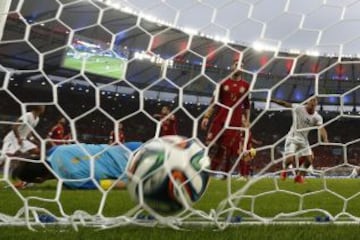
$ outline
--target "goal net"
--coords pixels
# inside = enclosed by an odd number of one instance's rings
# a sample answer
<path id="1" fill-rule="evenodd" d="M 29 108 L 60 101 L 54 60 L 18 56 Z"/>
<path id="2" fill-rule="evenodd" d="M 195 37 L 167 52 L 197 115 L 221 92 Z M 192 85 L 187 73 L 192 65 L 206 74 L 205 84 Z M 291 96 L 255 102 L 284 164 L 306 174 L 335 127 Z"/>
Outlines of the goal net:
<path id="1" fill-rule="evenodd" d="M 196 5 L 178 9 L 165 1 L 149 8 L 149 12 L 167 11 L 177 16 L 173 22 L 159 20 L 148 14 L 133 10 L 122 2 L 87 0 L 76 1 L 62 0 L 1 0 L 0 8 L 0 139 L 22 123 L 16 120 L 41 105 L 47 106 L 36 127 L 27 122 L 33 140 L 38 145 L 40 152 L 36 154 L 8 154 L 2 150 L 0 164 L 0 225 L 26 225 L 30 227 L 53 224 L 107 228 L 116 226 L 141 225 L 146 226 L 167 225 L 175 228 L 197 225 L 208 225 L 223 228 L 233 224 L 302 223 L 328 222 L 343 223 L 359 223 L 360 186 L 357 177 L 360 154 L 360 84 L 360 61 L 357 55 L 345 55 L 346 44 L 323 44 L 322 52 L 330 49 L 330 54 L 284 48 L 281 44 L 263 36 L 264 41 L 251 44 L 232 41 L 230 37 L 248 28 L 261 28 L 263 33 L 276 18 L 259 20 L 248 15 L 241 21 L 236 20 L 230 30 L 221 26 L 220 10 L 229 9 L 240 4 L 250 11 L 265 1 L 227 1 L 221 7 L 210 1 L 199 1 Z M 212 159 L 223 147 L 218 141 L 230 129 L 243 139 L 229 161 L 225 152 L 217 167 L 209 170 L 211 180 L 207 190 L 199 202 L 172 216 L 165 216 L 146 207 L 146 203 L 136 204 L 131 201 L 127 191 L 116 189 L 116 182 L 105 186 L 95 181 L 94 164 L 101 152 L 94 154 L 82 148 L 90 163 L 89 175 L 85 180 L 93 183 L 92 189 L 68 189 L 64 183 L 74 182 L 73 187 L 79 179 L 65 179 L 57 175 L 47 162 L 47 151 L 52 144 L 94 144 L 108 147 L 130 141 L 144 142 L 164 134 L 164 126 L 173 115 L 177 119 L 176 134 L 199 141 Z M 272 103 L 272 98 L 301 105 L 306 104 L 315 95 L 318 100 L 317 110 L 324 122 L 309 128 L 309 144 L 313 161 L 311 165 L 304 164 L 300 152 L 295 152 L 294 160 L 287 170 L 287 180 L 281 180 L 286 138 L 293 122 L 294 108 L 288 108 Z M 57 177 L 53 180 L 32 184 L 13 180 L 14 164 L 33 163 L 42 166 Z M 249 85 L 249 90 L 239 89 L 241 97 L 234 96 L 237 102 L 230 106 L 222 102 L 224 83 L 236 73 Z M 202 31 L 177 26 L 178 19 L 197 14 L 194 9 L 208 9 L 214 13 Z M 248 97 L 250 104 L 250 122 L 232 126 L 232 116 Z M 209 140 L 209 128 L 220 109 L 227 110 L 221 129 Z M 285 41 L 296 40 L 296 35 L 289 32 L 313 31 L 300 23 L 283 33 Z M 65 121 L 62 140 L 54 140 L 49 133 L 62 117 Z M 305 183 L 294 183 L 294 177 L 300 172 L 305 173 Z M 290 14 L 295 1 L 289 1 L 281 16 Z M 206 129 L 202 126 L 204 117 L 208 116 L 209 108 L 214 109 Z M 251 160 L 245 161 L 250 143 L 255 150 Z M 328 142 L 322 138 L 321 128 L 327 129 Z M 309 10 L 304 19 L 315 12 Z M 161 112 L 165 105 L 170 112 Z M 210 35 L 206 31 L 214 31 L 217 35 Z M 188 9 L 188 15 L 179 14 Z M 321 35 L 323 30 L 313 30 Z M 80 160 L 72 157 L 73 163 Z M 118 179 L 126 177 L 124 172 Z"/>

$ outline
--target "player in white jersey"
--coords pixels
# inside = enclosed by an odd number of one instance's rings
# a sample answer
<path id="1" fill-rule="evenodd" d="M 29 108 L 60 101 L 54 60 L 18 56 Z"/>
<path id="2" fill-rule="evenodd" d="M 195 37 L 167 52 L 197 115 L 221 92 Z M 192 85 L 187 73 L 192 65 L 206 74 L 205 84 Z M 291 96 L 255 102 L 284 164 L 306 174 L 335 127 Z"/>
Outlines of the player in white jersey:
<path id="1" fill-rule="evenodd" d="M 292 126 L 286 138 L 285 145 L 284 156 L 285 154 L 285 160 L 281 174 L 281 179 L 286 179 L 287 174 L 286 170 L 290 165 L 295 163 L 295 157 L 296 155 L 303 160 L 304 167 L 307 168 L 312 165 L 313 159 L 313 154 L 309 142 L 308 137 L 309 131 L 315 127 L 319 127 L 320 134 L 323 142 L 328 142 L 327 132 L 325 128 L 320 126 L 323 125 L 323 118 L 316 110 L 317 105 L 318 101 L 316 97 L 312 97 L 305 105 L 301 105 L 293 104 L 280 100 L 276 99 L 272 99 L 271 101 L 280 105 L 288 108 L 292 108 L 293 121 Z M 305 171 L 298 171 L 296 176 L 294 180 L 298 183 L 303 183 L 304 179 Z"/>
<path id="2" fill-rule="evenodd" d="M 0 165 L 2 165 L 4 160 L 5 160 L 5 156 L 25 156 L 28 154 L 37 154 L 39 153 L 37 145 L 30 141 L 28 138 L 32 133 L 32 129 L 36 127 L 39 121 L 39 117 L 43 114 L 45 110 L 45 106 L 35 106 L 32 110 L 26 113 L 17 120 L 17 124 L 14 125 L 11 131 L 7 134 L 3 140 L 3 143 L 0 161 Z"/>

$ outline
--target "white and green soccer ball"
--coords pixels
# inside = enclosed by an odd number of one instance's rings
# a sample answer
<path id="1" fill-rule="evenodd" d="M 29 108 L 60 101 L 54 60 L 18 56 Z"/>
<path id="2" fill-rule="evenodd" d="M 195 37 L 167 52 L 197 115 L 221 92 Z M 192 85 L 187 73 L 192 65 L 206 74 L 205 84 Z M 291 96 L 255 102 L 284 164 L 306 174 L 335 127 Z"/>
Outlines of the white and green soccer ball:
<path id="1" fill-rule="evenodd" d="M 190 207 L 202 197 L 207 187 L 209 180 L 209 175 L 208 170 L 210 161 L 202 146 L 197 141 L 178 136 L 167 136 L 151 140 L 144 144 L 131 160 L 128 165 L 128 175 L 129 179 L 128 186 L 128 190 L 132 199 L 143 206 L 147 206 L 159 213 L 167 214 L 183 210 Z"/>

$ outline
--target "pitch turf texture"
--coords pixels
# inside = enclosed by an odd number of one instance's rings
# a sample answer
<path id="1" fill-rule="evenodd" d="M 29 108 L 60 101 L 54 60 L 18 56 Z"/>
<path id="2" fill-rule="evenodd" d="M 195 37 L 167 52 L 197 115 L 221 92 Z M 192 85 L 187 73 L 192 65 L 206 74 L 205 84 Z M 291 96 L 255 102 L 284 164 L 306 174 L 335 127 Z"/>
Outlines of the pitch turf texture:
<path id="1" fill-rule="evenodd" d="M 166 228 L 154 227 L 125 227 L 101 231 L 91 228 L 80 228 L 78 232 L 69 227 L 54 226 L 43 228 L 37 228 L 38 232 L 32 232 L 23 227 L 0 227 L 0 239 L 53 239 L 61 237 L 62 240 L 68 239 L 167 239 L 289 239 L 358 239 L 360 232 L 358 225 L 336 225 L 330 222 L 320 223 L 315 221 L 316 216 L 325 216 L 320 212 L 315 211 L 301 216 L 310 219 L 314 219 L 312 225 L 248 225 L 240 223 L 223 231 L 219 231 L 212 227 L 196 227 L 191 230 L 179 231 Z M 290 179 L 283 182 L 276 179 L 264 179 L 251 186 L 245 194 L 250 197 L 256 196 L 253 212 L 262 217 L 272 217 L 280 213 L 286 213 L 297 211 L 300 205 L 305 209 L 323 208 L 334 216 L 345 210 L 356 217 L 360 217 L 360 196 L 355 195 L 360 191 L 360 179 L 308 179 L 304 185 L 294 184 Z M 69 190 L 63 189 L 61 196 L 61 202 L 66 213 L 70 214 L 77 210 L 83 210 L 94 215 L 98 210 L 101 197 L 101 192 L 93 190 Z M 208 189 L 202 199 L 195 207 L 207 212 L 218 205 L 227 195 L 227 181 L 216 180 L 212 179 Z M 103 211 L 105 216 L 117 216 L 125 213 L 134 206 L 126 191 L 112 190 L 109 195 Z M 11 188 L 4 188 L 2 184 L 0 192 L 0 212 L 5 214 L 14 215 L 24 204 Z M 20 191 L 23 196 L 35 196 L 45 198 L 55 198 L 55 182 L 50 182 Z M 59 213 L 56 203 L 45 203 L 38 200 L 29 200 L 30 206 L 45 207 L 55 214 Z M 251 210 L 251 198 L 245 198 L 238 203 L 242 209 Z M 245 182 L 232 180 L 232 193 L 244 186 Z M 246 215 L 235 211 L 235 215 L 246 219 Z M 340 196 L 347 198 L 354 196 L 346 204 Z M 257 195 L 265 192 L 269 193 L 264 195 Z M 274 192 L 277 188 L 281 191 Z M 302 199 L 297 194 L 303 195 Z"/>
<path id="2" fill-rule="evenodd" d="M 123 75 L 124 70 L 125 62 L 124 60 L 112 57 L 100 56 L 93 56 L 88 58 L 85 62 L 85 72 L 91 73 L 108 77 L 116 79 L 120 79 Z M 70 69 L 79 70 L 79 71 L 82 69 L 83 59 L 79 59 L 68 56 L 66 56 L 64 60 L 63 66 Z"/>

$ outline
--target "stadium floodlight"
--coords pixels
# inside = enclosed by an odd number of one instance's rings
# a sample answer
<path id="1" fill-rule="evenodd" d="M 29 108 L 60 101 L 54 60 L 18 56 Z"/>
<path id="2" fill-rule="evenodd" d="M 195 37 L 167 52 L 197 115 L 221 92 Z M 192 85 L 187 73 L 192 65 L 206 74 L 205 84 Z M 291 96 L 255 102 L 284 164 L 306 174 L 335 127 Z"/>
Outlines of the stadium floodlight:
<path id="1" fill-rule="evenodd" d="M 309 50 L 305 52 L 307 53 L 306 54 L 310 56 L 320 56 L 320 52 L 315 50 Z"/>
<path id="2" fill-rule="evenodd" d="M 190 35 L 194 35 L 198 34 L 198 31 L 195 29 L 188 27 L 183 27 L 179 29 L 181 29 L 181 30 Z"/>
<path id="3" fill-rule="evenodd" d="M 271 51 L 275 52 L 278 51 L 278 48 L 275 46 L 270 45 L 265 43 L 263 43 L 259 41 L 255 41 L 252 46 L 254 49 L 255 50 L 260 52 L 263 51 Z"/>

